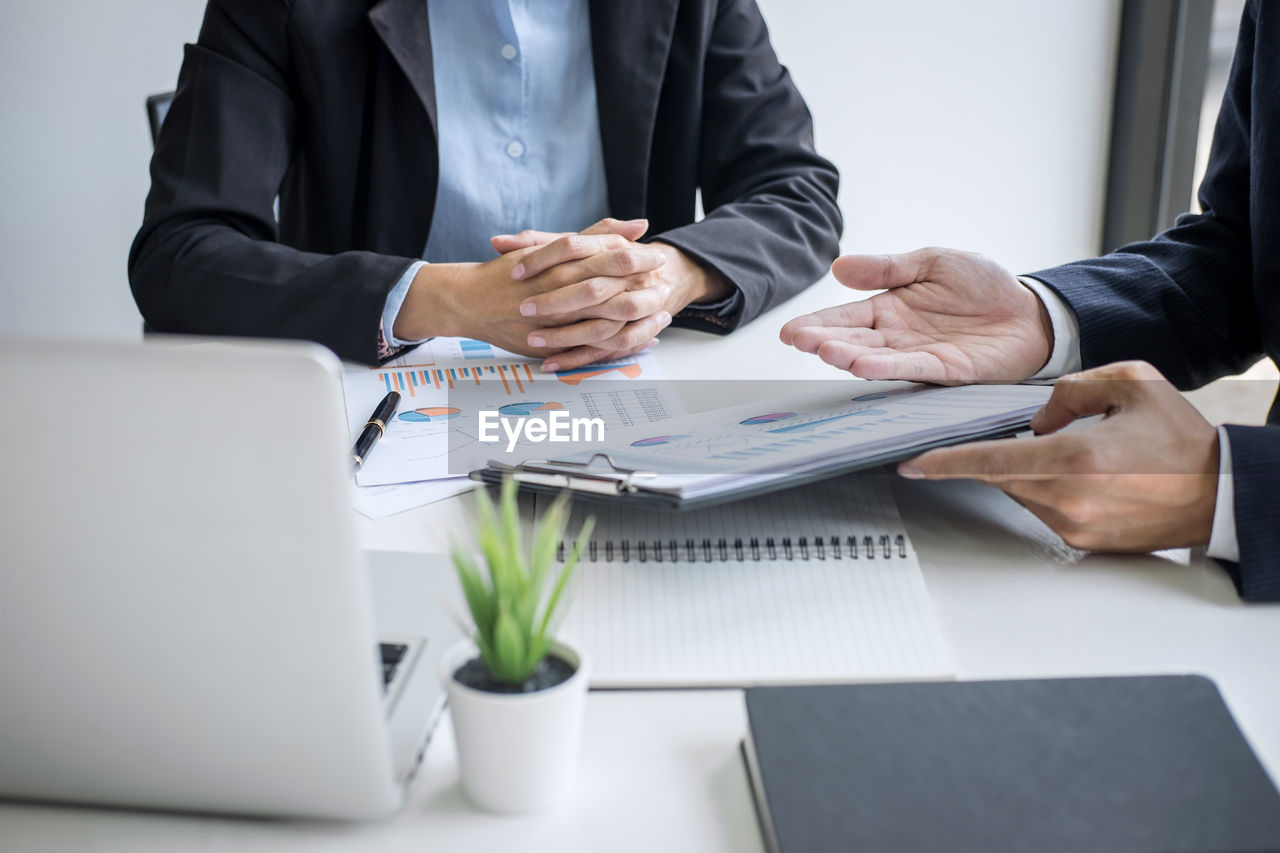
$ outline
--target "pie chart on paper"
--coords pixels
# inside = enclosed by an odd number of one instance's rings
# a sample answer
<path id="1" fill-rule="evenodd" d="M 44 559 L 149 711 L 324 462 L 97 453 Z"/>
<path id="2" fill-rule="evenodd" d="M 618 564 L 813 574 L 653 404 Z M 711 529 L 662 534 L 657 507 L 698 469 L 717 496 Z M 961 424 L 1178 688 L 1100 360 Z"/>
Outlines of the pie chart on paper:
<path id="1" fill-rule="evenodd" d="M 753 426 L 769 424 L 795 417 L 797 413 L 791 412 L 776 412 L 751 417 L 740 422 L 741 425 L 749 426 Z"/>
<path id="2" fill-rule="evenodd" d="M 399 414 L 399 420 L 412 423 L 424 423 L 441 422 L 457 418 L 461 413 L 460 409 L 453 407 L 427 407 L 413 410 Z"/>
<path id="3" fill-rule="evenodd" d="M 638 440 L 631 443 L 631 447 L 650 447 L 663 445 L 690 438 L 692 436 L 685 434 L 678 434 L 676 435 L 667 435 L 659 436 Z"/>
<path id="4" fill-rule="evenodd" d="M 641 366 L 633 362 L 627 362 L 616 364 L 600 364 L 556 372 L 556 377 L 563 383 L 576 386 L 585 380 L 608 375 L 615 371 L 630 379 L 635 379 L 642 375 L 643 371 Z"/>
<path id="5" fill-rule="evenodd" d="M 563 410 L 564 406 L 560 403 L 553 402 L 522 401 L 501 406 L 498 410 L 501 415 L 513 417 L 523 417 L 531 415 L 535 412 Z"/>

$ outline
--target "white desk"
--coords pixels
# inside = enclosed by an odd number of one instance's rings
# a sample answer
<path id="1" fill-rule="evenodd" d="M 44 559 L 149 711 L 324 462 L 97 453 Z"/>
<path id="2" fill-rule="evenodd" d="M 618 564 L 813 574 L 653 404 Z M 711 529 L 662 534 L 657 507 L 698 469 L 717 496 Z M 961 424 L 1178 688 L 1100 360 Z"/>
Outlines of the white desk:
<path id="1" fill-rule="evenodd" d="M 1054 675 L 1196 672 L 1214 677 L 1251 743 L 1274 779 L 1280 774 L 1280 606 L 1241 605 L 1225 573 L 1205 558 L 1088 556 L 1067 549 L 1028 513 L 993 490 L 969 483 L 925 484 L 901 481 L 894 486 L 959 675 L 964 679 Z M 296 825 L 69 808 L 0 805 L 0 851 L 383 851 L 683 851 L 748 853 L 763 849 L 737 746 L 747 726 L 740 691 L 594 692 L 589 698 L 577 799 L 561 812 L 528 818 L 493 817 L 473 810 L 459 793 L 448 722 L 437 731 L 407 810 L 393 821 L 369 826 Z M 828 281 L 726 340 L 676 330 L 657 350 L 669 376 L 831 377 L 831 370 L 776 343 L 776 329 L 792 315 L 846 298 L 847 292 Z M 438 532 L 462 520 L 456 499 L 373 523 L 361 518 L 362 537 L 371 549 L 437 550 Z"/>

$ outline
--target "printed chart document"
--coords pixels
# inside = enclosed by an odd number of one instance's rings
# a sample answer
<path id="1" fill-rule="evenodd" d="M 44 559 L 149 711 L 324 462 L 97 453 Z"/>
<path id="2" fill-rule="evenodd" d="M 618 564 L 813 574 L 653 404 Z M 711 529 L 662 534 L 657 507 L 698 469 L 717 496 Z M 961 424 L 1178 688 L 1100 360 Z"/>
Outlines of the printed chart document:
<path id="1" fill-rule="evenodd" d="M 627 359 L 553 373 L 541 372 L 538 359 L 524 357 L 479 341 L 457 338 L 434 338 L 386 365 L 372 368 L 350 365 L 344 367 L 344 392 L 351 429 L 357 430 L 387 391 L 398 391 L 402 397 L 398 413 L 355 478 L 360 486 L 379 486 L 460 478 L 504 452 L 543 458 L 555 455 L 557 444 L 535 442 L 523 435 L 515 438 L 503 429 L 527 419 L 547 419 L 564 414 L 566 421 L 600 419 L 604 431 L 657 422 L 684 412 L 678 397 L 663 380 L 656 360 L 647 353 Z M 487 435 L 497 443 L 484 443 L 481 418 L 483 412 L 495 413 Z"/>
<path id="2" fill-rule="evenodd" d="M 682 687 L 938 679 L 955 675 L 913 548 L 900 519 L 886 473 L 877 471 L 848 475 L 715 507 L 678 513 L 588 502 L 576 504 L 566 536 L 576 533 L 586 515 L 596 515 L 598 525 L 577 572 L 578 592 L 563 631 L 592 655 L 592 687 Z"/>
<path id="3" fill-rule="evenodd" d="M 517 472 L 517 478 L 535 488 L 569 488 L 639 506 L 692 507 L 782 488 L 853 470 L 870 468 L 906 458 L 934 447 L 1011 434 L 1026 427 L 1032 415 L 1046 403 L 1052 388 L 1028 385 L 985 385 L 946 387 L 878 383 L 875 391 L 860 383 L 823 383 L 820 391 L 702 412 L 668 420 L 655 428 L 645 425 L 610 434 L 607 447 L 574 446 L 551 464 Z M 482 474 L 486 480 L 501 478 L 504 470 L 493 465 Z M 610 457 L 603 469 L 597 453 Z"/>

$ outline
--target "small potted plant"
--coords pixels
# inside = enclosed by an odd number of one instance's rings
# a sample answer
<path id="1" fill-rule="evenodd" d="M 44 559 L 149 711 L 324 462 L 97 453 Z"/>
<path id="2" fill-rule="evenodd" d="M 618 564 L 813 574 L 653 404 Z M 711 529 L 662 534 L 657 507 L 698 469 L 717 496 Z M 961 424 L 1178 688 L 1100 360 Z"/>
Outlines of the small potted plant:
<path id="1" fill-rule="evenodd" d="M 508 478 L 502 485 L 497 509 L 483 487 L 476 490 L 479 548 L 486 570 L 481 571 L 469 550 L 452 543 L 452 558 L 474 624 L 465 627 L 472 639 L 462 641 L 441 659 L 441 676 L 447 688 L 464 791 L 478 806 L 498 812 L 521 813 L 548 809 L 565 800 L 571 789 L 577 763 L 588 676 L 588 662 L 583 652 L 555 639 L 555 634 L 572 597 L 571 578 L 595 521 L 588 517 L 571 550 L 560 563 L 560 550 L 569 517 L 568 495 L 561 496 L 535 524 L 529 549 L 523 547 L 514 480 Z"/>

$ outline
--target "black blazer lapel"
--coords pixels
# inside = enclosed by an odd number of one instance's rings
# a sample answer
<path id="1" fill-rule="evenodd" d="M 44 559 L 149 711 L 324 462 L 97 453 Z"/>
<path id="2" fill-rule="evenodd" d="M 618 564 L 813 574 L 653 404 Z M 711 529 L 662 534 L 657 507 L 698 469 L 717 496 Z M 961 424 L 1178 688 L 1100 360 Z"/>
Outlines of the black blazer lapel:
<path id="1" fill-rule="evenodd" d="M 657 108 L 680 0 L 590 0 L 590 19 L 597 98 L 611 215 L 625 219 L 640 217 L 645 212 L 649 162 Z"/>
<path id="2" fill-rule="evenodd" d="M 366 96 L 366 121 L 361 190 L 367 197 L 357 201 L 356 209 L 368 211 L 367 220 L 356 225 L 363 234 L 362 245 L 372 251 L 410 257 L 420 257 L 427 242 L 438 184 L 437 111 L 429 27 L 426 0 L 379 0 L 368 13 L 368 19 L 387 51 L 372 59 L 370 84 Z"/>
<path id="3" fill-rule="evenodd" d="M 379 0 L 368 13 L 368 17 L 379 36 L 406 75 L 427 113 L 433 132 L 436 128 L 436 105 L 432 54 L 426 0 Z"/>

